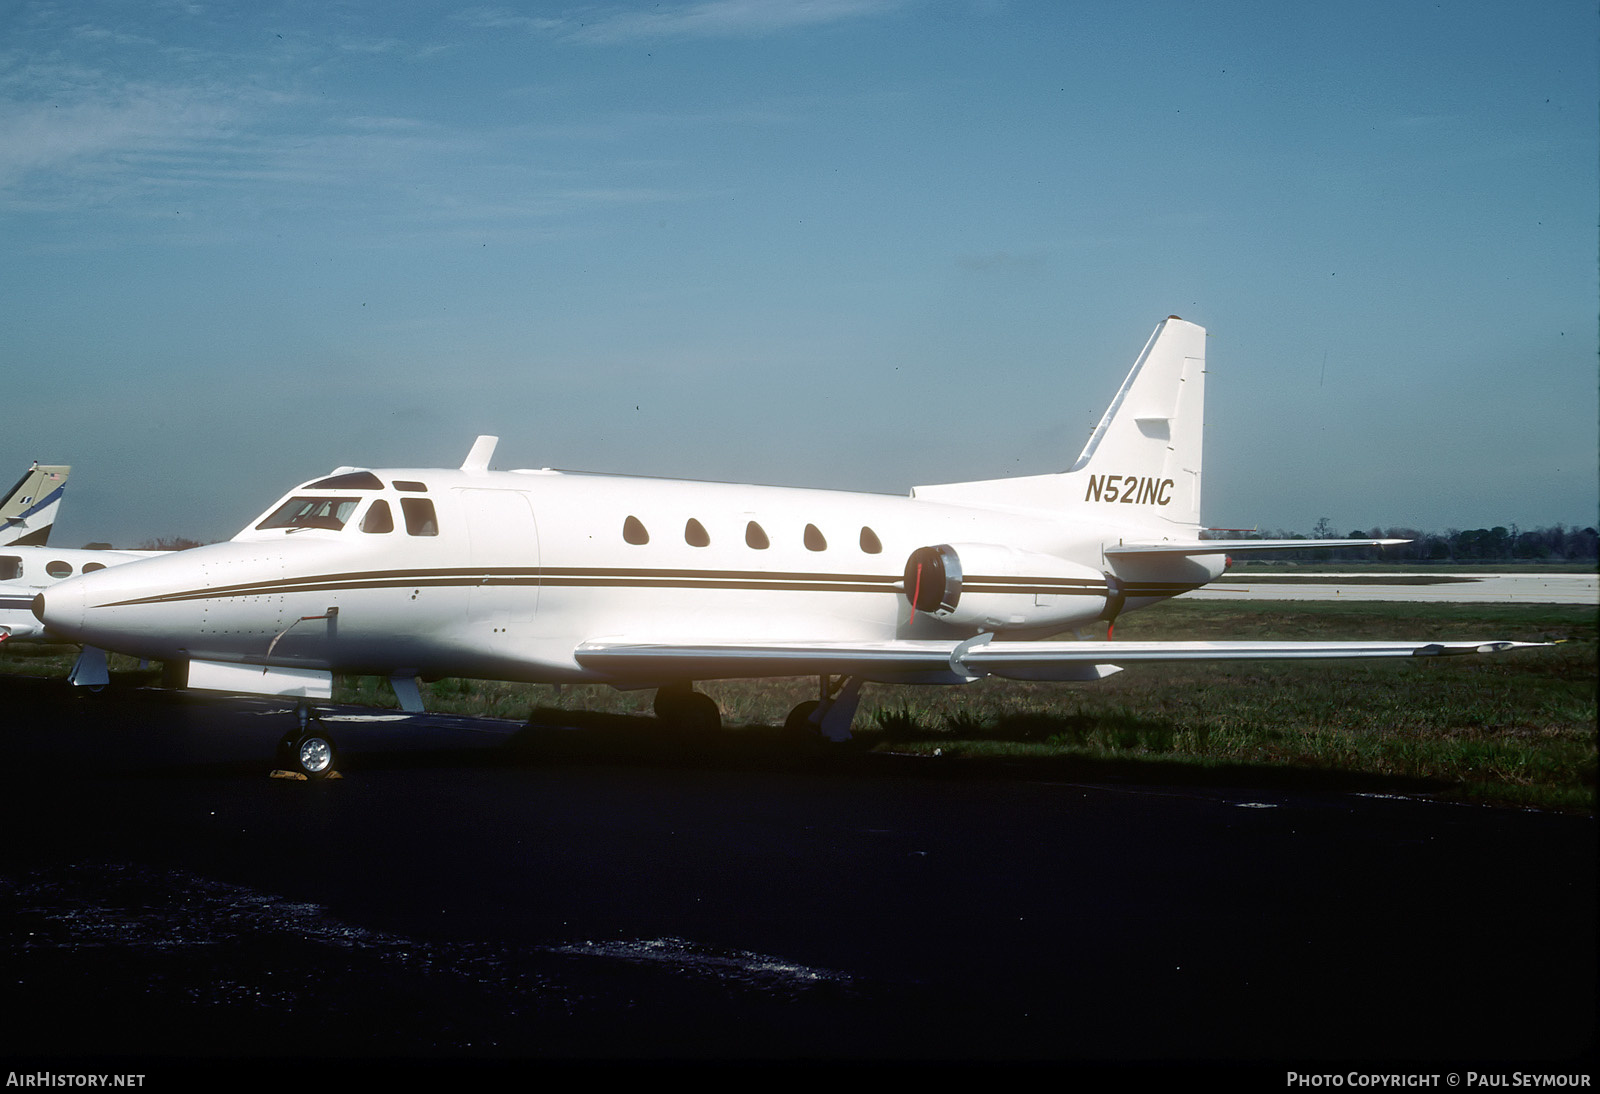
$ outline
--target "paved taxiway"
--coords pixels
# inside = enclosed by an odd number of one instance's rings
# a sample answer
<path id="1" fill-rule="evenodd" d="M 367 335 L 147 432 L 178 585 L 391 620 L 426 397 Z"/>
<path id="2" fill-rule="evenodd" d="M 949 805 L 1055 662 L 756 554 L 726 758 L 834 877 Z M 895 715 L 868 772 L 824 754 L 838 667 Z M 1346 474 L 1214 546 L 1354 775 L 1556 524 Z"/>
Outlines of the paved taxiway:
<path id="1" fill-rule="evenodd" d="M 1574 604 L 1600 605 L 1600 574 L 1439 572 L 1352 574 L 1320 574 L 1296 571 L 1279 574 L 1253 571 L 1227 575 L 1224 579 L 1183 595 L 1185 599 L 1226 600 L 1320 600 L 1470 603 Z"/>
<path id="2" fill-rule="evenodd" d="M 569 1058 L 1103 1060 L 1568 1060 L 1589 1051 L 1595 1027 L 1595 822 L 1589 818 L 1452 806 L 1386 795 L 1404 786 L 1142 785 L 1079 768 L 994 767 L 838 753 L 810 756 L 733 744 L 675 745 L 649 735 L 650 722 L 593 734 L 464 718 L 339 711 L 346 778 L 317 784 L 267 779 L 263 762 L 291 716 L 267 702 L 136 690 L 77 699 L 60 683 L 0 678 L 7 766 L 0 899 L 6 951 L 0 985 L 0 1054 L 14 1070 L 41 1059 L 119 1058 L 125 1071 L 156 1072 L 176 1058 L 545 1059 Z"/>

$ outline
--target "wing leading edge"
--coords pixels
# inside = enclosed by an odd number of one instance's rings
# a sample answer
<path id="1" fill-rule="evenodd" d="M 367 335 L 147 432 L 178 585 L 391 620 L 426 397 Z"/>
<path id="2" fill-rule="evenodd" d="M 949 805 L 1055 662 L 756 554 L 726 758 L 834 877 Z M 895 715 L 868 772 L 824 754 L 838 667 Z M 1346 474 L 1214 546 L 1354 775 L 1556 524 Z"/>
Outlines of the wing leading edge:
<path id="1" fill-rule="evenodd" d="M 1179 542 L 1126 543 L 1105 547 L 1107 556 L 1126 555 L 1197 555 L 1293 549 L 1365 547 L 1380 547 L 1408 543 L 1407 539 L 1344 539 L 1288 540 L 1233 539 Z"/>
<path id="2" fill-rule="evenodd" d="M 915 640 L 864 642 L 641 643 L 622 640 L 599 640 L 582 643 L 574 653 L 579 664 L 619 680 L 693 679 L 698 680 L 781 676 L 844 675 L 882 682 L 959 682 L 986 676 L 1034 680 L 1092 679 L 1137 663 L 1200 661 L 1366 659 L 1479 654 L 1548 644 L 1508 641 L 1353 641 L 1331 642 L 1210 641 L 993 641 L 990 634 L 963 641 Z"/>

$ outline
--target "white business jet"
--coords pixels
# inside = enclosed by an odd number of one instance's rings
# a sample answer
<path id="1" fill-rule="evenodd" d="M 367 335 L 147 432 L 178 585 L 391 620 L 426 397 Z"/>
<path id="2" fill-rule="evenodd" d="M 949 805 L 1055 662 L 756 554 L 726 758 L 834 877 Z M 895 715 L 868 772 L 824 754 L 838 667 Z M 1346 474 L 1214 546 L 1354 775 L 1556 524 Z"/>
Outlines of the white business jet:
<path id="1" fill-rule="evenodd" d="M 416 680 L 449 676 L 655 688 L 657 714 L 677 724 L 716 726 L 718 709 L 692 682 L 737 677 L 816 676 L 820 697 L 795 709 L 789 724 L 846 739 L 863 682 L 965 683 L 987 675 L 1034 680 L 1094 680 L 1135 662 L 1204 659 L 1395 657 L 1504 650 L 1509 642 L 1129 642 L 1046 639 L 1119 616 L 1201 586 L 1222 574 L 1228 553 L 1269 548 L 1384 544 L 1387 540 L 1202 540 L 1199 520 L 1205 331 L 1174 316 L 1159 324 L 1071 471 L 915 488 L 905 497 L 535 470 L 490 471 L 496 437 L 479 437 L 460 469 L 341 469 L 296 488 L 232 540 L 73 578 L 46 591 L 33 608 L 52 633 L 146 658 L 187 662 L 189 686 L 299 697 L 300 727 L 287 742 L 292 764 L 315 777 L 333 765 L 333 743 L 309 715 L 311 700 L 330 698 L 332 673 L 388 675 L 405 710 L 421 710 Z"/>
<path id="2" fill-rule="evenodd" d="M 31 610 L 32 599 L 46 588 L 66 578 L 151 555 L 147 552 L 52 548 L 46 545 L 63 498 L 64 487 L 71 469 L 66 465 L 41 465 L 35 462 L 0 503 L 0 642 L 43 640 L 44 626 Z"/>

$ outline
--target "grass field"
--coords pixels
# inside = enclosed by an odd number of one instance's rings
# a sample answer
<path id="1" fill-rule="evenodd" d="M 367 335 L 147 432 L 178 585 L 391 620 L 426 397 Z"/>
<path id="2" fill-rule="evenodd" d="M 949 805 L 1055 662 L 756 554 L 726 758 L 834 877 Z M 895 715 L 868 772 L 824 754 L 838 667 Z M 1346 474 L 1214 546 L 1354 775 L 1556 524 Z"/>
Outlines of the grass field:
<path id="1" fill-rule="evenodd" d="M 1592 812 L 1596 806 L 1597 612 L 1582 606 L 1338 603 L 1174 602 L 1126 615 L 1117 625 L 1117 639 L 1356 639 L 1367 638 L 1567 640 L 1556 646 L 1485 656 L 1355 662 L 1140 665 L 1093 684 L 1031 683 L 986 679 L 961 687 L 867 685 L 856 721 L 857 746 L 882 751 L 1066 765 L 1084 777 L 1251 782 L 1295 777 L 1493 804 Z M 522 720 L 534 712 L 580 725 L 616 724 L 619 714 L 646 730 L 653 693 L 450 679 L 422 685 L 428 709 Z M 794 704 L 816 696 L 814 679 L 711 682 L 701 686 L 720 703 L 729 740 L 772 734 Z M 0 647 L 0 671 L 66 676 L 73 652 L 69 647 Z M 339 702 L 394 706 L 386 682 L 364 678 L 340 681 Z M 113 659 L 114 685 L 153 680 L 130 662 Z"/>

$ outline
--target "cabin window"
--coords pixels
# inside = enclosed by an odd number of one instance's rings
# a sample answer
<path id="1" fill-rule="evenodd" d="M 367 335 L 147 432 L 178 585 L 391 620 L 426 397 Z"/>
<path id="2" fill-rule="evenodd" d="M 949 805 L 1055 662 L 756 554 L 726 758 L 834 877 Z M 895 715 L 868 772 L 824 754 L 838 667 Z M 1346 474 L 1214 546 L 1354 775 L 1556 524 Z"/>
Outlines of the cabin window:
<path id="1" fill-rule="evenodd" d="M 826 539 L 818 528 L 813 524 L 807 524 L 804 533 L 804 543 L 807 549 L 816 552 L 824 551 L 827 546 Z"/>
<path id="2" fill-rule="evenodd" d="M 56 578 L 64 578 L 72 575 L 72 566 L 68 562 L 57 560 L 52 560 L 46 564 L 46 571 L 49 576 Z"/>
<path id="3" fill-rule="evenodd" d="M 863 526 L 860 535 L 860 545 L 862 552 L 870 554 L 877 554 L 883 551 L 882 545 L 876 533 L 869 527 Z"/>
<path id="4" fill-rule="evenodd" d="M 745 540 L 748 546 L 754 549 L 763 550 L 770 546 L 769 538 L 760 525 L 756 521 L 752 521 L 747 524 Z"/>
<path id="5" fill-rule="evenodd" d="M 86 574 L 106 568 L 105 564 L 92 562 L 83 566 L 82 573 Z"/>
<path id="6" fill-rule="evenodd" d="M 341 530 L 353 514 L 360 499 L 352 497 L 295 497 L 285 503 L 255 527 L 262 529 L 284 528 L 289 529 L 315 528 Z"/>
<path id="7" fill-rule="evenodd" d="M 397 491 L 406 492 L 426 492 L 428 488 L 422 482 L 403 480 L 394 480 L 393 485 Z"/>
<path id="8" fill-rule="evenodd" d="M 685 539 L 688 544 L 695 547 L 707 547 L 710 543 L 710 537 L 703 525 L 696 519 L 690 517 L 685 527 Z"/>
<path id="9" fill-rule="evenodd" d="M 360 471 L 333 476 L 308 485 L 307 489 L 332 489 L 343 490 L 354 489 L 373 490 L 382 489 L 382 483 L 373 473 L 366 471 Z"/>
<path id="10" fill-rule="evenodd" d="M 391 509 L 387 501 L 383 499 L 379 499 L 374 502 L 365 515 L 360 525 L 361 532 L 370 533 L 388 533 L 393 531 L 395 527 Z"/>
<path id="11" fill-rule="evenodd" d="M 434 506 L 430 499 L 422 498 L 405 498 L 400 500 L 408 534 L 414 536 L 438 536 L 438 527 Z"/>
<path id="12" fill-rule="evenodd" d="M 12 581 L 21 578 L 23 572 L 22 561 L 19 556 L 0 556 L 0 581 Z"/>
<path id="13" fill-rule="evenodd" d="M 633 545 L 643 545 L 649 543 L 649 535 L 644 525 L 635 517 L 630 515 L 624 522 L 623 531 L 623 537 L 626 542 Z"/>

